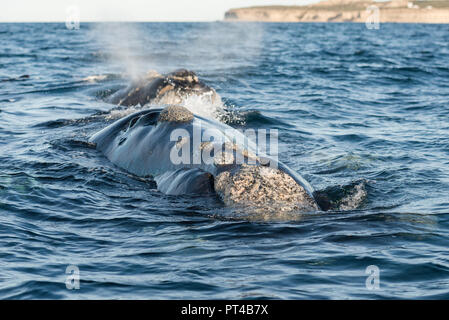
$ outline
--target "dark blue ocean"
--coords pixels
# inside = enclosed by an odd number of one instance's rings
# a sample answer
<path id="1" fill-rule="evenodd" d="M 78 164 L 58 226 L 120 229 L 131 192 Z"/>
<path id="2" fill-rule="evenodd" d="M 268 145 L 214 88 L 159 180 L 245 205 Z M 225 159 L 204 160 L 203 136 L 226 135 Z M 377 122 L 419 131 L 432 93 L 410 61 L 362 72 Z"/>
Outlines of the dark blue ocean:
<path id="1" fill-rule="evenodd" d="M 264 24 L 215 22 L 211 23 L 184 23 L 80 24 L 80 30 L 66 28 L 66 24 L 0 24 L 0 299 L 401 299 L 406 298 L 449 299 L 449 25 L 381 24 L 380 30 L 368 30 L 364 24 Z M 115 166 L 87 143 L 89 137 L 112 121 L 100 116 L 114 107 L 103 99 L 129 82 L 124 74 L 143 73 L 151 69 L 167 73 L 180 67 L 194 70 L 204 82 L 217 90 L 224 102 L 241 119 L 230 125 L 248 128 L 279 129 L 279 159 L 301 174 L 317 189 L 338 200 L 346 196 L 346 209 L 316 212 L 296 221 L 250 221 L 232 218 L 222 203 L 214 197 L 168 196 L 156 191 L 156 182 L 131 175 Z M 68 265 L 79 269 L 80 289 L 69 290 L 66 285 Z M 370 285 L 368 266 L 378 267 L 378 287 Z"/>

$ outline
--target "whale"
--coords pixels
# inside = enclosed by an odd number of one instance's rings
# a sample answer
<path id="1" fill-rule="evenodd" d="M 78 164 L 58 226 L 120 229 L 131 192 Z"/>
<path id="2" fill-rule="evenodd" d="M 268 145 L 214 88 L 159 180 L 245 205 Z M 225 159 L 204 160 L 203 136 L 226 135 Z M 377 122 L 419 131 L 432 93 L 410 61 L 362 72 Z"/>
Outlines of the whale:
<path id="1" fill-rule="evenodd" d="M 225 205 L 237 208 L 258 208 L 264 210 L 307 212 L 321 210 L 313 195 L 314 189 L 302 176 L 272 156 L 260 151 L 255 143 L 241 132 L 221 122 L 194 114 L 185 107 L 178 105 L 169 105 L 164 108 L 156 107 L 138 111 L 118 120 L 91 136 L 89 142 L 111 162 L 122 169 L 137 176 L 152 178 L 156 183 L 158 191 L 168 195 L 209 194 L 216 194 Z"/>
<path id="2" fill-rule="evenodd" d="M 148 104 L 160 105 L 177 104 L 182 104 L 185 99 L 191 96 L 200 96 L 207 99 L 212 104 L 217 104 L 221 102 L 221 98 L 214 89 L 210 87 L 200 80 L 195 72 L 184 69 L 180 69 L 164 75 L 154 71 L 150 71 L 146 74 L 133 81 L 126 87 L 116 92 L 107 98 L 107 102 L 120 106 L 144 106 Z"/>

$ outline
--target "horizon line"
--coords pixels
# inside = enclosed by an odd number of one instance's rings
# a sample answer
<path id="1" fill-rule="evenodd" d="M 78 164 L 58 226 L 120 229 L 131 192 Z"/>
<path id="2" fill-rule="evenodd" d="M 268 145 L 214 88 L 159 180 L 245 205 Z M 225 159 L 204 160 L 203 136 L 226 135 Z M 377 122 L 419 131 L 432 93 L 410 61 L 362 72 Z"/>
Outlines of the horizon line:
<path id="1" fill-rule="evenodd" d="M 111 23 L 127 22 L 125 23 L 133 22 L 142 23 L 146 22 L 159 23 L 157 22 L 164 23 L 171 22 L 175 23 L 190 22 L 220 22 L 227 21 L 224 19 L 220 19 L 222 20 L 89 20 L 79 21 L 79 23 Z M 65 23 L 68 21 L 64 20 L 23 20 L 11 21 L 5 20 L 7 21 L 1 21 L 0 19 L 0 23 Z"/>

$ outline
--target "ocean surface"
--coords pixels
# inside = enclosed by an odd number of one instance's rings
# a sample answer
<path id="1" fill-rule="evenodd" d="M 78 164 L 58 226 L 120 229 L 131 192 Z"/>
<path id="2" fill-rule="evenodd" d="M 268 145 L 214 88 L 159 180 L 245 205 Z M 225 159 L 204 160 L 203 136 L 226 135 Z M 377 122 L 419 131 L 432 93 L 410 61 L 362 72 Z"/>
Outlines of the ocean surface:
<path id="1" fill-rule="evenodd" d="M 81 24 L 79 29 L 68 29 L 65 24 L 0 24 L 0 299 L 402 299 L 406 298 L 449 299 L 449 25 L 381 24 L 380 30 L 368 30 L 364 24 L 273 24 L 216 22 L 212 23 L 149 23 Z M 115 166 L 87 143 L 89 137 L 113 121 L 107 114 L 114 107 L 103 99 L 129 83 L 129 78 L 152 69 L 167 73 L 179 68 L 193 69 L 206 84 L 215 88 L 238 121 L 228 122 L 236 128 L 279 129 L 279 159 L 304 176 L 313 187 L 340 205 L 338 209 L 305 215 L 292 221 L 252 221 L 238 218 L 214 196 L 168 196 L 156 191 L 156 182 L 131 175 Z M 65 285 L 72 269 L 79 272 L 79 289 Z"/>

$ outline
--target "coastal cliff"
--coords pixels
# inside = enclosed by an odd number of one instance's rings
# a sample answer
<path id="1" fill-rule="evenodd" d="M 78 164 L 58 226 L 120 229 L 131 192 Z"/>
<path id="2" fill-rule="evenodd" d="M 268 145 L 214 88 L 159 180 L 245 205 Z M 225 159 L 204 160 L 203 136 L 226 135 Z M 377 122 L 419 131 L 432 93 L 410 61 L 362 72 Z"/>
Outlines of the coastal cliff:
<path id="1" fill-rule="evenodd" d="M 449 23 L 449 0 L 422 0 L 418 1 L 406 0 L 396 0 L 385 2 L 378 2 L 370 0 L 329 0 L 306 6 L 266 6 L 231 9 L 225 13 L 225 21 L 250 21 L 273 22 L 365 22 L 378 12 L 378 21 L 381 23 L 386 22 L 409 23 Z"/>

